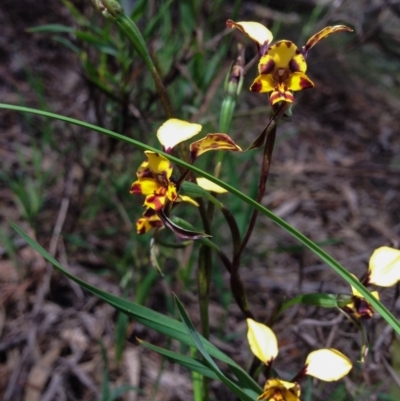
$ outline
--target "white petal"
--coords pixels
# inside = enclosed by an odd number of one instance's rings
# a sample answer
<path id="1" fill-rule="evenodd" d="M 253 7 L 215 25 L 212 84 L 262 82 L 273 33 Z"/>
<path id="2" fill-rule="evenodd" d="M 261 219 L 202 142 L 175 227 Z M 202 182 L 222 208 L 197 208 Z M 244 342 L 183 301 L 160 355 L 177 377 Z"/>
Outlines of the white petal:
<path id="1" fill-rule="evenodd" d="M 257 22 L 247 21 L 235 22 L 231 20 L 227 20 L 227 26 L 231 28 L 235 27 L 245 34 L 250 38 L 255 41 L 261 46 L 267 45 L 271 43 L 273 38 L 271 31 L 263 25 Z"/>
<path id="2" fill-rule="evenodd" d="M 328 382 L 338 380 L 345 376 L 352 369 L 352 363 L 348 358 L 336 349 L 320 349 L 310 353 L 306 361 L 306 374 Z"/>
<path id="3" fill-rule="evenodd" d="M 168 120 L 158 129 L 157 133 L 157 137 L 164 148 L 165 152 L 170 152 L 175 145 L 186 140 L 191 138 L 196 135 L 201 131 L 202 127 L 200 124 L 191 123 L 183 120 L 173 118 Z"/>
<path id="4" fill-rule="evenodd" d="M 248 318 L 247 320 L 248 328 L 248 335 L 247 333 L 248 340 L 251 350 L 256 357 L 266 364 L 269 364 L 278 354 L 278 348 L 277 339 L 274 333 L 269 327 L 265 325 Z"/>
<path id="5" fill-rule="evenodd" d="M 379 248 L 374 251 L 370 259 L 369 264 L 369 283 L 384 287 L 389 287 L 395 285 L 400 279 L 400 250 L 384 246 Z"/>
<path id="6" fill-rule="evenodd" d="M 204 189 L 211 192 L 219 193 L 220 194 L 229 192 L 227 190 L 214 183 L 207 179 L 203 177 L 199 177 L 198 179 L 197 177 L 197 184 Z"/>

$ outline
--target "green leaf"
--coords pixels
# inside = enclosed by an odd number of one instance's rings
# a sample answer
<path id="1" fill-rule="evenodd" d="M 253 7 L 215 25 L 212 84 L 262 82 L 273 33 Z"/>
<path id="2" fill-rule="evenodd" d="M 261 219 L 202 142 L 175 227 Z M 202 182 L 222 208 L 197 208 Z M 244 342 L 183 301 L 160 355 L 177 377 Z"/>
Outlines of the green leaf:
<path id="1" fill-rule="evenodd" d="M 209 366 L 214 372 L 219 379 L 229 388 L 233 391 L 235 395 L 244 401 L 254 401 L 259 394 L 254 392 L 250 388 L 246 387 L 246 383 L 238 383 L 232 380 L 223 374 L 209 354 L 204 347 L 201 339 L 199 334 L 195 329 L 181 302 L 179 300 L 175 294 L 175 301 L 181 318 L 188 331 L 188 332 L 194 343 L 196 347 L 199 351 Z"/>
<path id="2" fill-rule="evenodd" d="M 67 270 L 52 256 L 35 241 L 31 238 L 14 222 L 10 221 L 10 224 L 17 233 L 35 250 L 40 254 L 57 269 L 70 279 L 74 281 L 87 290 L 120 311 L 132 317 L 145 326 L 163 334 L 191 347 L 194 345 L 183 324 L 171 318 L 146 307 L 142 306 L 116 296 L 98 288 L 80 279 L 72 274 Z M 227 364 L 240 382 L 248 383 L 255 392 L 261 392 L 261 389 L 255 381 L 238 365 L 230 358 L 211 343 L 204 338 L 201 338 L 202 344 L 209 354 Z"/>
<path id="3" fill-rule="evenodd" d="M 396 318 L 380 301 L 376 299 L 366 287 L 333 258 L 307 237 L 271 211 L 239 190 L 203 170 L 180 159 L 141 142 L 124 136 L 101 127 L 68 117 L 45 111 L 14 105 L 0 103 L 0 109 L 4 109 L 30 113 L 59 120 L 102 133 L 111 137 L 128 143 L 140 149 L 153 151 L 165 157 L 174 163 L 188 169 L 200 177 L 204 177 L 225 189 L 235 196 L 251 206 L 290 234 L 328 265 L 350 285 L 356 289 L 388 323 L 399 335 L 400 333 L 400 323 Z"/>
<path id="4" fill-rule="evenodd" d="M 294 305 L 300 304 L 323 307 L 326 308 L 338 308 L 338 295 L 325 293 L 312 293 L 310 294 L 303 294 L 296 297 L 286 302 L 280 307 L 275 316 L 279 315 L 281 313 L 285 310 Z"/>
<path id="5" fill-rule="evenodd" d="M 156 352 L 181 365 L 187 368 L 191 371 L 197 372 L 204 376 L 208 377 L 212 379 L 218 379 L 218 376 L 202 361 L 183 355 L 174 352 L 151 344 L 141 340 L 139 340 L 140 344 L 151 350 Z"/>
<path id="6" fill-rule="evenodd" d="M 47 25 L 43 25 L 27 29 L 27 32 L 32 33 L 74 33 L 75 29 L 73 27 L 67 26 L 60 24 L 45 24 Z"/>

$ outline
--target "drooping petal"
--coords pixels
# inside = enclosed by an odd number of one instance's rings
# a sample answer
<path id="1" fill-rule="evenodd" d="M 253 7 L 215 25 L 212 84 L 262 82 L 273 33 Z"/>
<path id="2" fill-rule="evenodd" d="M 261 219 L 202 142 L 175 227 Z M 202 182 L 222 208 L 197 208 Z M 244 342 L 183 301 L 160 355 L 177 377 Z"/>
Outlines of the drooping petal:
<path id="1" fill-rule="evenodd" d="M 262 75 L 257 76 L 250 87 L 250 91 L 261 93 L 269 92 L 273 90 L 275 85 L 272 74 L 265 74 L 267 75 L 262 74 Z"/>
<path id="2" fill-rule="evenodd" d="M 307 77 L 307 75 L 301 72 L 296 72 L 291 74 L 286 82 L 287 85 L 289 90 L 294 91 L 298 91 L 314 87 L 314 83 Z"/>
<path id="3" fill-rule="evenodd" d="M 258 398 L 258 400 L 275 401 L 277 400 L 282 401 L 299 401 L 300 391 L 300 386 L 296 383 L 287 382 L 276 378 L 271 378 L 273 379 L 268 379 L 264 386 L 264 391 Z"/>
<path id="4" fill-rule="evenodd" d="M 171 176 L 173 169 L 172 165 L 168 159 L 158 153 L 149 151 L 144 151 L 148 158 L 148 167 L 154 175 L 159 176 L 165 177 L 168 181 Z"/>
<path id="5" fill-rule="evenodd" d="M 177 198 L 178 197 L 175 184 L 171 182 L 168 183 L 167 192 L 167 197 L 170 201 L 174 202 Z"/>
<path id="6" fill-rule="evenodd" d="M 146 209 L 141 218 L 137 220 L 136 226 L 137 232 L 138 234 L 142 234 L 146 233 L 155 227 L 161 227 L 163 224 L 158 216 L 154 210 L 150 209 Z"/>
<path id="7" fill-rule="evenodd" d="M 226 23 L 227 27 L 231 28 L 235 28 L 235 27 L 245 34 L 251 39 L 258 43 L 259 47 L 266 49 L 268 45 L 272 42 L 273 36 L 270 30 L 260 23 L 247 21 L 235 22 L 229 19 Z"/>
<path id="8" fill-rule="evenodd" d="M 197 177 L 197 185 L 208 191 L 217 193 L 221 194 L 223 193 L 227 193 L 228 191 L 218 185 L 203 177 L 199 177 L 198 179 Z"/>
<path id="9" fill-rule="evenodd" d="M 352 367 L 352 364 L 349 358 L 348 358 L 339 351 L 331 348 L 332 349 L 322 349 L 311 352 L 307 358 L 305 367 L 306 369 L 306 374 L 328 382 L 338 380 L 348 374 Z"/>
<path id="10" fill-rule="evenodd" d="M 191 123 L 186 121 L 174 118 L 171 118 L 164 123 L 157 131 L 157 137 L 162 145 L 165 152 L 169 153 L 172 149 L 175 146 L 179 143 L 189 139 L 196 135 L 201 131 L 202 127 L 200 124 Z"/>
<path id="11" fill-rule="evenodd" d="M 369 261 L 369 273 L 368 282 L 382 287 L 389 287 L 395 285 L 400 279 L 400 250 L 385 246 L 383 246 L 374 251 Z"/>
<path id="12" fill-rule="evenodd" d="M 160 187 L 160 185 L 156 179 L 152 178 L 140 178 L 140 179 L 134 182 L 131 186 L 130 193 L 133 194 L 140 194 L 147 195 L 152 194 L 157 191 Z"/>
<path id="13" fill-rule="evenodd" d="M 194 206 L 199 207 L 199 204 L 192 198 L 188 196 L 184 195 L 178 195 L 177 201 L 182 201 L 193 205 Z"/>
<path id="14" fill-rule="evenodd" d="M 149 195 L 146 197 L 143 205 L 146 207 L 154 210 L 157 211 L 161 210 L 165 203 L 167 198 L 166 192 L 164 188 L 161 189 L 164 189 L 164 194 L 160 193 L 153 193 Z"/>
<path id="15" fill-rule="evenodd" d="M 278 348 L 277 339 L 275 335 L 271 329 L 267 326 L 263 324 L 257 322 L 252 319 L 248 318 L 247 320 L 248 330 L 247 336 L 250 348 L 254 355 L 263 362 L 268 365 L 275 359 L 278 354 Z"/>
<path id="16" fill-rule="evenodd" d="M 191 157 L 193 161 L 202 154 L 208 151 L 215 150 L 243 151 L 227 134 L 218 133 L 216 134 L 208 134 L 203 138 L 197 141 L 192 143 L 190 146 Z"/>
<path id="17" fill-rule="evenodd" d="M 302 49 L 302 53 L 306 56 L 309 50 L 317 44 L 317 43 L 326 38 L 330 35 L 337 32 L 347 31 L 349 32 L 353 32 L 353 29 L 343 25 L 337 25 L 335 26 L 330 26 L 326 27 L 317 33 L 311 36 L 308 40 L 306 44 Z"/>

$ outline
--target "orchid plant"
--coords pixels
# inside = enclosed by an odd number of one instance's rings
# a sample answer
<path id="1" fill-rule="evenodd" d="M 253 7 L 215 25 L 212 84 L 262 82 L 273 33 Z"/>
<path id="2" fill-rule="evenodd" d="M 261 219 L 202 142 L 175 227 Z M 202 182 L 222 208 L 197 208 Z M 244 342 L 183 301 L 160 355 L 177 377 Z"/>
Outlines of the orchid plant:
<path id="1" fill-rule="evenodd" d="M 113 296 L 101 291 L 94 291 L 92 287 L 71 275 L 45 253 L 42 254 L 65 274 L 124 312 L 133 315 L 137 320 L 198 350 L 203 359 L 191 358 L 141 342 L 148 347 L 191 369 L 204 377 L 202 391 L 196 393 L 196 400 L 208 400 L 208 378 L 220 379 L 242 400 L 300 401 L 300 381 L 307 375 L 325 381 L 337 381 L 349 373 L 353 365 L 349 358 L 336 349 L 324 348 L 310 352 L 298 373 L 291 379 L 282 379 L 273 373 L 272 366 L 278 355 L 278 342 L 272 328 L 258 322 L 250 304 L 240 273 L 243 268 L 242 258 L 260 213 L 269 217 L 305 244 L 345 278 L 352 286 L 352 294 L 311 294 L 304 303 L 338 309 L 355 322 L 363 322 L 372 316 L 375 306 L 384 311 L 396 330 L 400 330 L 379 300 L 378 292 L 369 293 L 363 285 L 392 286 L 400 281 L 400 250 L 384 246 L 375 250 L 370 259 L 367 277 L 363 281 L 359 281 L 308 239 L 260 205 L 266 190 L 278 125 L 288 108 L 295 100 L 294 92 L 316 87 L 307 74 L 307 54 L 320 41 L 335 33 L 353 31 L 349 27 L 342 25 L 328 26 L 312 36 L 301 49 L 289 40 L 280 40 L 274 43 L 272 34 L 268 28 L 257 22 L 227 20 L 226 25 L 230 28 L 236 28 L 256 43 L 258 50 L 258 72 L 250 87 L 250 92 L 269 93 L 270 116 L 266 120 L 264 130 L 253 143 L 240 146 L 228 134 L 236 103 L 241 92 L 244 74 L 248 71 L 242 51 L 227 74 L 224 100 L 222 106 L 220 132 L 209 133 L 199 139 L 193 140 L 202 132 L 202 125 L 181 119 L 174 113 L 168 92 L 153 62 L 142 35 L 131 19 L 127 17 L 119 3 L 113 0 L 93 0 L 94 7 L 118 26 L 131 42 L 150 72 L 167 119 L 155 133 L 161 146 L 159 151 L 144 144 L 113 133 L 109 135 L 144 149 L 145 160 L 137 167 L 136 178 L 129 189 L 134 201 L 140 202 L 144 209 L 136 224 L 137 234 L 151 233 L 152 241 L 157 242 L 157 233 L 161 230 L 170 229 L 180 242 L 182 238 L 192 243 L 198 240 L 198 290 L 202 337 L 198 335 L 182 312 L 184 325 L 179 325 L 156 313 L 122 301 L 117 302 Z M 212 275 L 212 252 L 216 253 L 228 273 L 231 292 L 248 326 L 248 342 L 259 366 L 265 365 L 266 380 L 262 391 L 254 379 L 229 358 L 225 356 L 208 341 L 210 328 L 208 306 Z M 257 196 L 253 200 L 217 178 L 223 167 L 223 152 L 242 152 L 262 150 Z M 235 217 L 220 196 L 227 190 L 247 201 L 254 208 L 243 235 L 239 229 Z M 231 249 L 230 253 L 216 243 L 214 237 L 213 219 L 215 210 L 222 212 L 231 236 Z M 182 226 L 183 218 L 175 219 L 184 204 L 194 208 L 194 213 L 199 214 L 202 228 L 194 230 Z M 212 174 L 195 166 L 197 158 L 209 151 L 217 152 L 217 161 Z M 232 379 L 222 373 L 211 357 L 219 358 L 230 366 L 236 377 Z M 278 314 L 271 313 L 271 327 L 282 312 L 294 304 L 303 302 L 301 297 L 283 304 Z M 156 256 L 152 254 L 151 261 L 155 266 Z"/>

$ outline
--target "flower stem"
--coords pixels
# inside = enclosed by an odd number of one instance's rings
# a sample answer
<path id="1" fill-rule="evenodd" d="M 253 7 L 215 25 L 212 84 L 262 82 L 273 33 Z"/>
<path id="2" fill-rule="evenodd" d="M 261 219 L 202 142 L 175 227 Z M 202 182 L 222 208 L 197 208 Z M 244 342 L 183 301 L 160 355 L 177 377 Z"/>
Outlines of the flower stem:
<path id="1" fill-rule="evenodd" d="M 287 103 L 282 103 L 270 121 L 266 128 L 266 141 L 264 148 L 263 158 L 258 186 L 257 202 L 260 204 L 265 193 L 267 179 L 268 179 L 270 168 L 273 150 L 275 142 L 277 127 L 277 123 L 287 108 Z M 232 264 L 232 271 L 234 272 L 239 269 L 241 256 L 253 232 L 256 221 L 259 212 L 254 208 L 248 228 L 237 253 L 235 255 Z"/>

